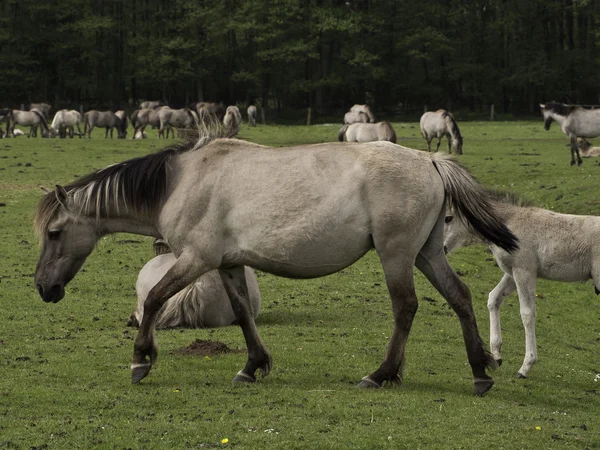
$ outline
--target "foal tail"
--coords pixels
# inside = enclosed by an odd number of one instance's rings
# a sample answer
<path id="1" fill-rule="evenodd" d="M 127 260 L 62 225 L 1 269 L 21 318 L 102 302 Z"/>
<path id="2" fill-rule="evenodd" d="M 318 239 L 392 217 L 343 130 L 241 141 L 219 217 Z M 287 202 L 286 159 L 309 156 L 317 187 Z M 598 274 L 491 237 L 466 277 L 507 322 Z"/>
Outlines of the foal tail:
<path id="1" fill-rule="evenodd" d="M 501 220 L 494 210 L 489 194 L 469 172 L 450 157 L 435 152 L 432 156 L 432 161 L 442 179 L 448 202 L 452 204 L 457 215 L 464 220 L 485 243 L 497 245 L 508 252 L 518 250 L 518 239 Z"/>
<path id="2" fill-rule="evenodd" d="M 349 125 L 347 124 L 343 126 L 338 133 L 338 141 L 340 142 L 344 142 L 342 141 L 346 140 L 345 135 L 347 128 L 348 130 Z"/>

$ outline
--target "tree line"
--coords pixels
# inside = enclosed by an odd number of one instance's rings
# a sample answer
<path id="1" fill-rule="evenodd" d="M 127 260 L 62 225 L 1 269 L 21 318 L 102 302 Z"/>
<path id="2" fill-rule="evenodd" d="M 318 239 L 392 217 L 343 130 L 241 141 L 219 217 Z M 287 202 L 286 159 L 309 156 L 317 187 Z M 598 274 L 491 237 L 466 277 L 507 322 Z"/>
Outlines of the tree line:
<path id="1" fill-rule="evenodd" d="M 16 106 L 23 103 L 47 101 L 57 108 L 83 104 L 91 108 L 121 108 L 135 105 L 142 99 L 159 100 L 180 107 L 195 101 L 221 101 L 226 104 L 257 105 L 282 112 L 311 108 L 315 112 L 337 113 L 356 103 L 369 103 L 379 112 L 423 111 L 423 105 L 475 112 L 485 111 L 494 103 L 496 111 L 515 114 L 536 112 L 539 101 L 555 100 L 570 103 L 600 104 L 597 79 L 600 66 L 600 0 L 429 0 L 421 3 L 410 0 L 63 0 L 54 3 L 35 0 L 1 0 L 0 11 L 0 106 Z"/>

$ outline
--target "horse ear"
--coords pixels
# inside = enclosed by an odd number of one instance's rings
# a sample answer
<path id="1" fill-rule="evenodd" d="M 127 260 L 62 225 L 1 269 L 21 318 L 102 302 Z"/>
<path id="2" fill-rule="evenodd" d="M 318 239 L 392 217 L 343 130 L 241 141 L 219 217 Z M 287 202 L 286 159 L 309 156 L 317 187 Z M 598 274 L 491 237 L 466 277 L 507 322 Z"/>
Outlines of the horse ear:
<path id="1" fill-rule="evenodd" d="M 61 186 L 56 184 L 55 189 L 55 194 L 57 199 L 59 203 L 66 207 L 67 206 L 68 196 L 67 191 Z"/>
<path id="2" fill-rule="evenodd" d="M 47 194 L 51 192 L 43 186 L 40 186 L 40 188 L 44 194 Z"/>

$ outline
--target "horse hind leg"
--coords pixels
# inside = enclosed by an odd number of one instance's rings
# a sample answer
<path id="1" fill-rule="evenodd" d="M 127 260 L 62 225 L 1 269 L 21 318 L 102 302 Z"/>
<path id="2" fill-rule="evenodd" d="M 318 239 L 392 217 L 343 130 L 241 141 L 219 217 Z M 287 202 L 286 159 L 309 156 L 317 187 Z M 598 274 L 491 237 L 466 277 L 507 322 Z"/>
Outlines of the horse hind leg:
<path id="1" fill-rule="evenodd" d="M 237 266 L 230 269 L 220 269 L 219 273 L 237 320 L 243 332 L 248 352 L 248 359 L 244 368 L 238 372 L 233 381 L 236 382 L 256 382 L 255 371 L 260 370 L 262 376 L 267 376 L 272 367 L 272 358 L 266 347 L 261 340 L 254 320 L 255 314 L 249 296 L 247 283 L 244 266 Z"/>

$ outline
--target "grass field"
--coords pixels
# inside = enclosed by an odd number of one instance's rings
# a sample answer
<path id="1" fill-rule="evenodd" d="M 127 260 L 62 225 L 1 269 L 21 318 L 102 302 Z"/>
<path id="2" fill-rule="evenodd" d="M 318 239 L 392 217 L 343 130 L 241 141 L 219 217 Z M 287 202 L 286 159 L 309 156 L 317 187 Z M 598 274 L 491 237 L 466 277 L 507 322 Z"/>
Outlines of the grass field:
<path id="1" fill-rule="evenodd" d="M 97 168 L 160 149 L 162 141 L 105 140 L 98 130 L 92 140 L 0 139 L 0 387 L 0 448 L 218 448 L 259 449 L 442 448 L 569 449 L 600 448 L 600 301 L 591 282 L 566 284 L 540 280 L 537 287 L 539 361 L 526 380 L 514 379 L 524 354 L 524 338 L 516 295 L 509 297 L 503 306 L 503 366 L 493 374 L 497 385 L 483 398 L 472 397 L 472 381 L 459 324 L 447 304 L 419 272 L 415 277 L 420 304 L 408 344 L 404 384 L 377 390 L 357 389 L 359 379 L 380 365 L 392 327 L 391 307 L 377 256 L 373 251 L 352 267 L 325 278 L 301 281 L 258 274 L 263 301 L 258 327 L 274 358 L 272 374 L 253 385 L 232 385 L 231 380 L 246 360 L 243 352 L 201 357 L 176 353 L 197 339 L 219 340 L 234 349 L 244 347 L 243 335 L 237 326 L 208 330 L 171 330 L 158 332 L 160 355 L 151 375 L 138 385 L 131 385 L 129 368 L 136 331 L 124 325 L 135 304 L 135 279 L 142 266 L 153 256 L 150 238 L 121 234 L 102 239 L 77 277 L 68 285 L 66 297 L 58 304 L 43 304 L 32 282 L 39 249 L 32 231 L 32 217 L 41 193 L 39 187 L 66 183 Z M 581 167 L 571 167 L 565 136 L 555 126 L 547 133 L 540 122 L 463 122 L 464 154 L 460 159 L 486 186 L 516 192 L 544 207 L 565 213 L 600 214 L 598 160 L 585 160 Z M 452 253 L 449 260 L 472 290 L 481 335 L 488 340 L 487 295 L 502 276 L 485 247 L 477 246 Z M 243 129 L 239 136 L 260 143 L 279 146 L 335 140 L 339 125 L 299 126 L 271 126 Z M 425 146 L 416 123 L 393 123 L 401 145 L 424 150 Z"/>

